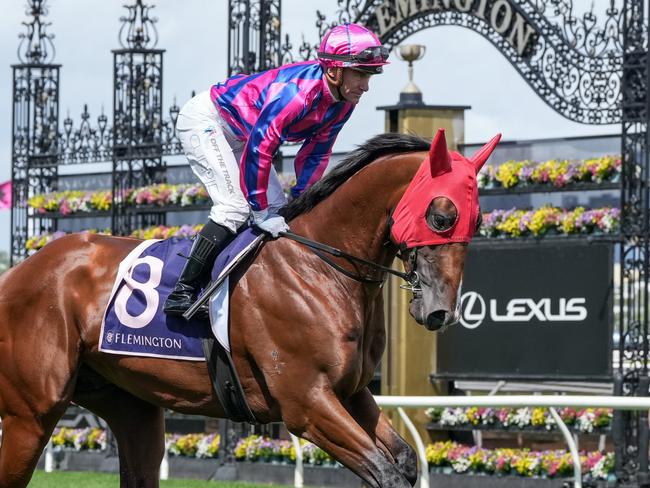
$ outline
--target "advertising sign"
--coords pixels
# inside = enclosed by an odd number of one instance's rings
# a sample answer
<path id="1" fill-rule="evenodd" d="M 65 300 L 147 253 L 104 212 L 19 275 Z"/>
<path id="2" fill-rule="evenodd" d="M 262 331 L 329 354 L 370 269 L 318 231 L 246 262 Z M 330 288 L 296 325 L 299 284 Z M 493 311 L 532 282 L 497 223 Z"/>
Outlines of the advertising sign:
<path id="1" fill-rule="evenodd" d="M 512 379 L 606 379 L 611 377 L 613 271 L 613 243 L 591 242 L 573 243 L 540 243 L 534 246 L 505 243 L 500 245 L 477 243 L 470 245 L 466 261 L 461 300 L 461 322 L 439 334 L 436 377 L 483 379 L 487 378 Z"/>

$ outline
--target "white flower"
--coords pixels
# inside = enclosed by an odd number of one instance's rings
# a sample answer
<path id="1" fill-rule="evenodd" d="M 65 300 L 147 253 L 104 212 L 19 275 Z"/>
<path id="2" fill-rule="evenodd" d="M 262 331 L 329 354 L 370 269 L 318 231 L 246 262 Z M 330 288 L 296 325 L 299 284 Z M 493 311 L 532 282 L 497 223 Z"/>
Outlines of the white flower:
<path id="1" fill-rule="evenodd" d="M 592 476 L 598 479 L 608 479 L 608 474 L 605 468 L 605 464 L 607 460 L 607 456 L 603 456 L 600 460 L 596 462 L 591 471 Z"/>
<path id="2" fill-rule="evenodd" d="M 516 410 L 513 416 L 512 423 L 521 428 L 531 424 L 531 410 L 528 408 L 521 408 Z"/>
<path id="3" fill-rule="evenodd" d="M 452 426 L 465 424 L 468 423 L 468 419 L 464 409 L 462 408 L 445 408 L 441 414 L 440 423 L 443 425 L 448 425 Z"/>
<path id="4" fill-rule="evenodd" d="M 208 440 L 208 436 L 203 436 L 199 441 L 197 445 L 196 457 L 199 458 L 205 458 L 210 457 L 208 450 L 210 445 L 210 443 Z"/>
<path id="5" fill-rule="evenodd" d="M 582 432 L 592 432 L 594 427 L 595 413 L 589 410 L 585 410 L 582 415 L 577 418 L 577 422 L 576 424 L 578 429 Z"/>
<path id="6" fill-rule="evenodd" d="M 545 426 L 547 430 L 552 430 L 556 427 L 556 423 L 554 418 L 552 416 L 548 415 L 545 419 Z"/>
<path id="7" fill-rule="evenodd" d="M 452 461 L 452 467 L 454 471 L 458 473 L 462 473 L 468 470 L 470 466 L 470 462 L 469 458 L 465 457 L 462 457 Z"/>

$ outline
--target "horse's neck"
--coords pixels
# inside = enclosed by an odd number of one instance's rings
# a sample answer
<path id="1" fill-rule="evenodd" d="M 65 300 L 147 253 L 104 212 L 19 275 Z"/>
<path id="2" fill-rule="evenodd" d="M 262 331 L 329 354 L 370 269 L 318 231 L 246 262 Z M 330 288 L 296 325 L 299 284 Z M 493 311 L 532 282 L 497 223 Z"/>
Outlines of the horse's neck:
<path id="1" fill-rule="evenodd" d="M 330 196 L 316 206 L 312 211 L 296 219 L 294 230 L 317 241 L 328 244 L 360 257 L 384 264 L 389 264 L 395 256 L 395 246 L 385 246 L 388 239 L 388 222 L 390 210 L 394 209 L 420 164 L 423 155 L 400 155 L 380 159 L 368 165 L 353 176 Z"/>

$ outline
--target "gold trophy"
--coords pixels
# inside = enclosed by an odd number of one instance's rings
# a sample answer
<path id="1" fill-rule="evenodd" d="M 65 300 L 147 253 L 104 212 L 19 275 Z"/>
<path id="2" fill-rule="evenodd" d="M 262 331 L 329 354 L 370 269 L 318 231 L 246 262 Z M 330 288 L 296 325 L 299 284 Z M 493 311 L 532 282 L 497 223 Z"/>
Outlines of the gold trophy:
<path id="1" fill-rule="evenodd" d="M 396 53 L 398 59 L 408 62 L 408 71 L 409 81 L 400 94 L 400 105 L 419 105 L 423 104 L 422 93 L 413 80 L 413 62 L 422 59 L 426 51 L 426 45 L 408 44 L 406 45 L 400 45 Z"/>

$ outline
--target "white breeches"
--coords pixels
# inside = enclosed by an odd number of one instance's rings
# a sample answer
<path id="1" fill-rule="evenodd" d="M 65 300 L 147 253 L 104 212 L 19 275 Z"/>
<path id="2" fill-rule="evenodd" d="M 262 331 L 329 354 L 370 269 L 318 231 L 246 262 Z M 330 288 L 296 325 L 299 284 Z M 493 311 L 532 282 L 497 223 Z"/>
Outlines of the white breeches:
<path id="1" fill-rule="evenodd" d="M 197 95 L 186 103 L 180 111 L 176 125 L 177 133 L 192 170 L 204 185 L 213 202 L 209 217 L 214 222 L 224 226 L 235 232 L 249 219 L 250 208 L 240 187 L 240 162 L 244 147 L 245 141 L 238 140 L 220 116 L 210 97 L 209 92 L 205 91 Z M 270 213 L 276 211 L 287 203 L 281 184 L 274 168 L 271 168 L 267 193 Z"/>

